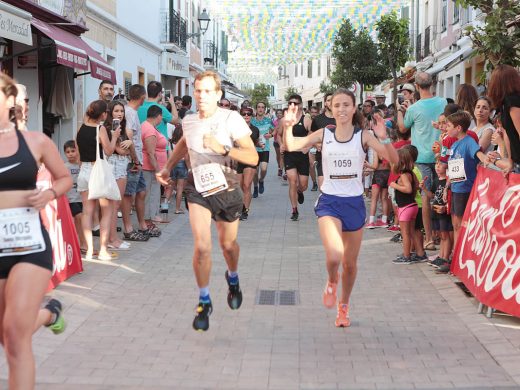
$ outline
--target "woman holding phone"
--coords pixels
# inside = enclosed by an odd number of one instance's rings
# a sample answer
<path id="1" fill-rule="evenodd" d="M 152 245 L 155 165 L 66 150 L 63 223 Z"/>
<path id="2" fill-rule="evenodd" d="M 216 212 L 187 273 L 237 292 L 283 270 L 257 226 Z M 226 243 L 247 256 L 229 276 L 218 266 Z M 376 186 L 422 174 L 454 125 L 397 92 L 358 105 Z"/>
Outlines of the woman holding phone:
<path id="1" fill-rule="evenodd" d="M 125 109 L 123 104 L 119 101 L 112 101 L 108 106 L 108 113 L 105 125 L 108 131 L 109 140 L 112 140 L 113 132 L 118 131 L 120 135 L 117 138 L 114 153 L 108 157 L 107 161 L 112 165 L 115 178 L 121 195 L 121 199 L 123 199 L 127 181 L 127 168 L 130 161 L 130 149 L 133 144 L 128 135 L 126 128 Z M 130 242 L 121 240 L 117 233 L 117 215 L 121 201 L 113 201 L 113 206 L 108 248 L 115 250 L 130 250 Z"/>

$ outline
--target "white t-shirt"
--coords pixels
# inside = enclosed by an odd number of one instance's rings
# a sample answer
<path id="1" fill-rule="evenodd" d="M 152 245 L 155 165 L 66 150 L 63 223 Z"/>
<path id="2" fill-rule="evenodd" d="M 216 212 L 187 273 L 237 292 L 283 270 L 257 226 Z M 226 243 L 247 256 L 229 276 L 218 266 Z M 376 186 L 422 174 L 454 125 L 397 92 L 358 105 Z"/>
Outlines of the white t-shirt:
<path id="1" fill-rule="evenodd" d="M 138 159 L 141 164 L 143 161 L 143 145 L 141 135 L 141 126 L 137 112 L 137 111 L 128 105 L 125 105 L 125 117 L 127 122 L 126 126 L 133 131 L 133 139 L 132 139 L 136 153 Z"/>
<path id="2" fill-rule="evenodd" d="M 183 133 L 187 144 L 192 170 L 200 166 L 215 163 L 219 164 L 230 188 L 238 186 L 238 180 L 236 172 L 233 168 L 230 157 L 214 153 L 211 149 L 207 149 L 203 147 L 203 136 L 209 133 L 213 134 L 220 144 L 233 147 L 235 141 L 244 137 L 249 137 L 251 133 L 250 128 L 238 112 L 217 108 L 216 112 L 209 118 L 200 119 L 198 113 L 188 115 L 183 118 Z"/>
<path id="3" fill-rule="evenodd" d="M 67 161 L 66 160 L 65 164 L 71 175 L 73 181 L 73 185 L 71 189 L 67 192 L 67 196 L 69 203 L 78 203 L 82 201 L 81 196 L 77 190 L 77 181 L 79 174 L 80 170 L 80 166 L 77 164 L 73 164 Z"/>

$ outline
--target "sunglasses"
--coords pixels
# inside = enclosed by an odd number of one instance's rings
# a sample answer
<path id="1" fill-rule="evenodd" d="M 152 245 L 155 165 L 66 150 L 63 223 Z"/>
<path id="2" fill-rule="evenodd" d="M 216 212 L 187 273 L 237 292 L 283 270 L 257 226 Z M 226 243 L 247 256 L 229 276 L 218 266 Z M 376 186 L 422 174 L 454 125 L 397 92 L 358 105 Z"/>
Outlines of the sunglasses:
<path id="1" fill-rule="evenodd" d="M 230 107 L 230 105 L 228 104 L 221 104 L 221 107 Z"/>
<path id="2" fill-rule="evenodd" d="M 289 100 L 288 105 L 298 105 L 302 104 L 300 102 L 290 101 Z"/>
<path id="3" fill-rule="evenodd" d="M 249 112 L 245 113 L 241 113 L 241 116 L 252 116 L 252 113 L 247 113 Z"/>

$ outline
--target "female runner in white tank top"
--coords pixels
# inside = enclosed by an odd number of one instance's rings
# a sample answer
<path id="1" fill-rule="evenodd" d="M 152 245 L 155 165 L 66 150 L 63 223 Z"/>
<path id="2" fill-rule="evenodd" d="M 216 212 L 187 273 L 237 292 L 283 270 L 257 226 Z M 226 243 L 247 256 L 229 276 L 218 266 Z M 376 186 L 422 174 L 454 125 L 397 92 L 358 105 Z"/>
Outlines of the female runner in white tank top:
<path id="1" fill-rule="evenodd" d="M 323 295 L 323 303 L 328 308 L 335 307 L 337 298 L 337 287 L 339 280 L 339 266 L 342 265 L 341 284 L 341 295 L 337 309 L 337 317 L 335 323 L 337 327 L 346 327 L 350 325 L 349 310 L 349 301 L 357 273 L 357 259 L 361 244 L 366 215 L 365 205 L 363 199 L 363 164 L 368 147 L 372 147 L 378 155 L 393 163 L 398 163 L 398 157 L 387 136 L 384 119 L 376 114 L 373 130 L 378 138 L 358 126 L 356 103 L 353 93 L 345 89 L 338 89 L 332 96 L 332 113 L 336 121 L 336 127 L 330 126 L 316 131 L 306 137 L 296 138 L 292 136 L 292 127 L 297 121 L 296 114 L 297 106 L 289 106 L 283 121 L 286 137 L 286 150 L 291 151 L 305 150 L 318 143 L 322 143 L 322 160 L 324 180 L 321 188 L 322 192 L 315 207 L 321 239 L 326 253 L 326 263 L 328 274 L 328 279 Z"/>

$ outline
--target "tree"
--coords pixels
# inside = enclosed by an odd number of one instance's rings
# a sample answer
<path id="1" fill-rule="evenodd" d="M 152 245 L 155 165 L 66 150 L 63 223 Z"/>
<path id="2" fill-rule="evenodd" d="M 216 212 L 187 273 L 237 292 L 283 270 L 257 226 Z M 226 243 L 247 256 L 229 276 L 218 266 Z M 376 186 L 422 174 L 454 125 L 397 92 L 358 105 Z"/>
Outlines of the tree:
<path id="1" fill-rule="evenodd" d="M 466 33 L 471 39 L 476 50 L 476 55 L 481 55 L 487 59 L 486 70 L 491 72 L 498 64 L 507 64 L 516 67 L 520 67 L 520 22 L 515 19 L 520 15 L 520 3 L 516 0 L 456 0 L 457 5 L 465 7 L 470 6 L 481 11 L 485 14 L 484 23 L 482 26 L 470 26 L 466 27 Z M 480 76 L 484 78 L 485 74 Z"/>
<path id="2" fill-rule="evenodd" d="M 349 19 L 344 20 L 335 38 L 332 50 L 332 55 L 336 62 L 336 66 L 331 76 L 331 84 L 340 87 L 349 88 L 357 81 L 361 86 L 361 100 L 363 100 L 363 89 L 365 85 L 370 84 L 374 85 L 380 83 L 389 77 L 389 71 L 384 62 L 378 47 L 369 34 L 367 30 L 363 28 L 359 30 L 354 29 Z"/>
<path id="3" fill-rule="evenodd" d="M 327 81 L 322 81 L 320 84 L 319 88 L 321 93 L 325 94 L 330 93 L 334 93 L 334 92 L 337 88 L 336 86 L 330 83 L 325 82 Z"/>
<path id="4" fill-rule="evenodd" d="M 383 55 L 383 59 L 390 71 L 393 79 L 393 87 L 392 102 L 395 102 L 397 98 L 397 72 L 400 67 L 404 66 L 409 57 L 409 43 L 408 19 L 403 19 L 398 17 L 397 13 L 394 11 L 382 16 L 376 24 L 376 29 L 378 33 L 378 42 L 380 50 Z"/>
<path id="5" fill-rule="evenodd" d="M 255 84 L 254 88 L 247 90 L 247 95 L 251 96 L 251 103 L 254 108 L 258 102 L 264 102 L 268 108 L 270 106 L 269 104 L 268 97 L 271 96 L 271 86 L 262 83 L 260 84 Z"/>
<path id="6" fill-rule="evenodd" d="M 289 86 L 286 91 L 284 95 L 285 102 L 286 101 L 288 101 L 291 95 L 297 94 L 299 95 L 300 93 L 295 87 L 291 86 Z"/>

